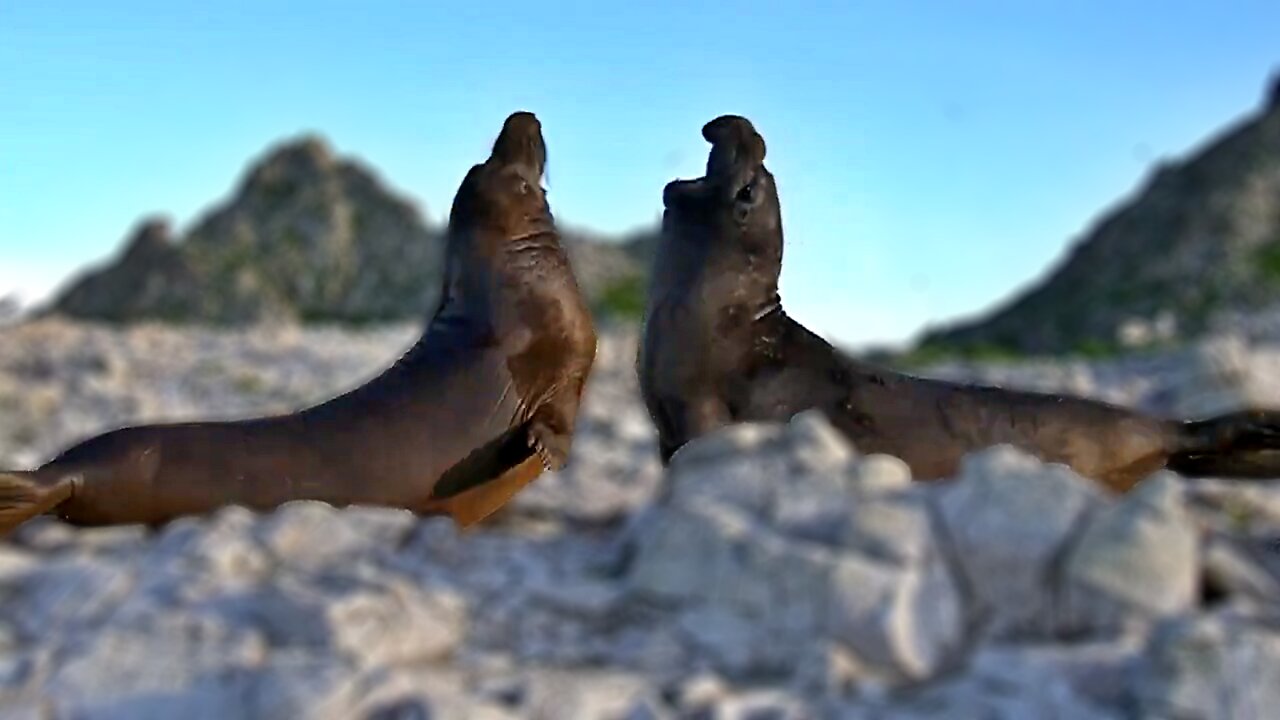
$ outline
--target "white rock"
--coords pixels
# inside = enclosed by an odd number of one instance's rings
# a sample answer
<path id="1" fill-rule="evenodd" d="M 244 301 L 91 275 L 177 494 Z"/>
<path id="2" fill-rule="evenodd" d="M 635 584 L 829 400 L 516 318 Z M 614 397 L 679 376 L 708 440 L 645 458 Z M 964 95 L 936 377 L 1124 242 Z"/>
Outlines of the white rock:
<path id="1" fill-rule="evenodd" d="M 10 582 L 20 582 L 22 578 L 39 569 L 41 561 L 38 555 L 18 547 L 0 545 L 0 587 Z"/>
<path id="2" fill-rule="evenodd" d="M 1203 557 L 1204 583 L 1230 595 L 1248 597 L 1260 602 L 1269 603 L 1280 597 L 1280 580 L 1264 568 L 1237 543 L 1226 537 L 1211 537 L 1205 547 Z"/>
<path id="3" fill-rule="evenodd" d="M 1068 705 L 1087 704 L 1099 708 L 1123 708 L 1133 702 L 1132 682 L 1134 671 L 1141 661 L 1144 639 L 1140 634 L 1133 634 L 1091 642 L 1049 643 L 1045 642 L 982 646 L 975 649 L 966 666 L 966 674 L 980 685 L 999 688 L 1014 688 L 1020 693 L 1037 696 L 1047 703 L 1062 702 Z"/>
<path id="4" fill-rule="evenodd" d="M 725 458 L 770 448 L 775 446 L 785 439 L 785 424 L 776 422 L 743 422 L 732 424 L 700 437 L 695 441 L 688 442 L 676 452 L 681 458 L 680 463 L 717 462 Z M 671 466 L 676 464 L 676 455 L 672 455 Z"/>
<path id="5" fill-rule="evenodd" d="M 720 720 L 806 720 L 812 716 L 804 702 L 784 691 L 776 690 L 756 690 L 731 697 L 720 704 L 716 710 L 715 717 Z"/>
<path id="6" fill-rule="evenodd" d="M 802 470 L 794 474 L 779 478 L 774 501 L 767 521 L 783 535 L 797 539 L 832 545 L 839 543 L 850 522 L 852 507 L 852 497 L 844 488 L 840 475 L 814 475 Z"/>
<path id="7" fill-rule="evenodd" d="M 245 508 L 233 506 L 221 509 L 209 518 L 184 517 L 167 524 L 151 545 L 147 561 L 141 564 L 142 581 L 150 590 L 170 593 L 190 600 L 221 589 L 250 585 L 268 577 L 274 566 L 267 552 L 253 536 L 253 530 L 260 517 Z"/>
<path id="8" fill-rule="evenodd" d="M 792 541 L 724 506 L 710 506 L 696 511 L 679 507 L 666 508 L 641 532 L 628 582 L 632 592 L 662 600 L 678 602 L 696 608 L 682 617 L 682 624 L 694 641 L 730 672 L 745 673 L 760 668 L 773 668 L 791 663 L 804 647 L 806 638 L 824 628 L 829 590 L 828 576 L 835 556 L 821 546 Z"/>
<path id="9" fill-rule="evenodd" d="M 967 677 L 926 688 L 922 693 L 891 705 L 875 703 L 868 707 L 851 707 L 838 717 L 842 719 L 883 717 L 905 720 L 949 720 L 953 718 L 981 718 L 993 720 L 1021 720 L 1033 718 L 1054 718 L 1058 720 L 1119 720 L 1126 715 L 1087 702 L 1060 684 L 1041 686 L 1005 686 Z"/>
<path id="10" fill-rule="evenodd" d="M 376 508 L 339 509 L 318 501 L 294 501 L 284 505 L 266 517 L 257 534 L 261 543 L 272 552 L 278 562 L 302 569 L 311 570 L 352 558 L 393 551 L 401 538 L 412 526 L 413 516 L 406 511 Z"/>
<path id="11" fill-rule="evenodd" d="M 558 611 L 586 621 L 604 623 L 608 622 L 622 598 L 623 590 L 615 585 L 598 580 L 579 577 L 553 577 L 544 582 L 538 582 L 531 587 L 531 593 L 534 600 Z"/>
<path id="12" fill-rule="evenodd" d="M 97 627 L 115 612 L 134 588 L 135 576 L 131 563 L 72 554 L 61 557 L 44 557 L 38 566 L 25 573 L 15 573 L 0 580 L 0 595 L 4 609 L 0 616 L 9 621 L 16 635 L 24 640 L 47 642 L 51 632 L 70 633 Z"/>
<path id="13" fill-rule="evenodd" d="M 852 693 L 859 683 L 873 675 L 846 645 L 827 641 L 816 643 L 805 651 L 798 664 L 792 680 L 793 686 L 805 697 L 830 699 L 845 697 Z"/>
<path id="14" fill-rule="evenodd" d="M 462 599 L 455 594 L 442 591 L 429 593 L 402 581 L 390 581 L 380 588 L 368 588 L 331 601 L 326 608 L 336 647 L 352 656 L 362 667 L 439 660 L 445 658 L 457 648 L 466 632 L 466 609 Z"/>
<path id="15" fill-rule="evenodd" d="M 657 493 L 662 483 L 662 474 L 655 445 L 611 441 L 600 433 L 578 430 L 568 466 L 561 472 L 544 474 L 514 497 L 509 507 L 524 514 L 596 524 L 615 522 L 649 503 Z"/>
<path id="16" fill-rule="evenodd" d="M 780 443 L 764 452 L 720 459 L 720 464 L 741 462 L 744 467 L 765 468 L 777 468 L 778 474 L 771 479 L 762 479 L 770 494 L 763 498 L 768 507 L 752 505 L 744 508 L 763 518 L 785 536 L 827 544 L 836 544 L 848 522 L 850 498 L 847 480 L 855 454 L 847 440 L 837 432 L 821 412 L 807 411 L 799 414 L 786 424 Z M 745 484 L 741 477 L 736 482 L 756 487 L 761 477 L 749 477 Z M 697 486 L 701 481 L 695 477 L 684 481 Z"/>
<path id="17" fill-rule="evenodd" d="M 749 520 L 733 510 L 714 506 L 696 511 L 673 505 L 653 512 L 641 525 L 637 533 L 635 555 L 626 581 L 631 591 L 661 599 L 680 601 L 704 600 L 716 595 L 724 584 L 731 583 L 730 592 L 737 589 L 741 566 L 735 548 L 744 545 L 753 529 Z"/>
<path id="18" fill-rule="evenodd" d="M 1273 621 L 1264 622 L 1230 612 L 1192 619 L 1180 619 L 1163 624 L 1154 635 L 1138 686 L 1141 710 L 1145 717 L 1262 719 L 1272 717 L 1280 703 L 1280 633 Z"/>
<path id="19" fill-rule="evenodd" d="M 1091 519 L 1068 557 L 1064 570 L 1065 608 L 1073 624 L 1083 629 L 1108 630 L 1136 621 L 1172 615 L 1192 609 L 1196 605 L 1200 579 L 1199 532 L 1191 521 L 1185 505 L 1180 478 L 1163 471 L 1146 479 L 1115 505 L 1101 510 Z"/>
<path id="20" fill-rule="evenodd" d="M 1201 478 L 1186 481 L 1186 492 L 1190 508 L 1202 522 L 1223 532 L 1238 535 L 1280 536 L 1280 481 L 1245 481 Z"/>
<path id="21" fill-rule="evenodd" d="M 1034 457 L 1011 446 L 1001 445 L 969 454 L 963 459 L 958 478 L 940 489 L 938 507 L 955 555 L 967 579 L 967 586 L 976 602 L 970 610 L 991 623 L 986 630 L 996 636 L 1029 632 L 1042 635 L 1052 631 L 1056 620 L 1052 600 L 1051 565 L 1084 515 L 1100 505 L 1100 496 L 1093 484 L 1062 465 L 1044 464 Z"/>
<path id="22" fill-rule="evenodd" d="M 804 470 L 810 473 L 831 476 L 841 476 L 858 456 L 850 441 L 834 427 L 827 416 L 821 410 L 811 409 L 796 414 L 787 422 L 785 430 L 786 440 L 793 458 Z"/>
<path id="23" fill-rule="evenodd" d="M 320 720 L 340 720 L 351 717 L 351 711 L 360 691 L 359 677 L 351 667 L 332 657 L 316 657 L 303 654 L 276 653 L 269 662 L 249 675 L 247 691 L 243 693 L 244 711 L 227 717 L 273 718 L 316 718 Z"/>
<path id="24" fill-rule="evenodd" d="M 656 705 L 654 688 L 642 678 L 628 673 L 585 670 L 571 673 L 562 671 L 547 670 L 531 673 L 529 695 L 522 709 L 523 714 L 535 719 L 594 720 L 601 718 L 626 718 L 644 705 Z"/>
<path id="25" fill-rule="evenodd" d="M 306 717 L 363 720 L 502 720 L 577 717 L 612 720 L 941 717 L 1260 716 L 1273 705 L 1276 601 L 1269 555 L 1229 552 L 1227 542 L 1265 544 L 1279 529 L 1275 487 L 1196 481 L 1195 519 L 1213 529 L 1215 540 L 1201 553 L 1181 499 L 1158 481 L 1099 511 L 1070 477 L 1026 458 L 992 451 L 986 469 L 955 484 L 915 483 L 901 459 L 858 455 L 818 412 L 801 413 L 787 423 L 742 424 L 688 445 L 664 479 L 657 465 L 653 427 L 635 391 L 634 348 L 604 334 L 569 469 L 543 477 L 514 501 L 508 521 L 460 531 L 447 520 L 421 520 L 399 511 L 299 503 L 263 515 L 238 508 L 176 521 L 155 534 L 134 527 L 84 531 L 41 517 L 0 543 L 0 717 Z M 354 333 L 328 329 L 219 331 L 148 328 L 119 332 L 68 324 L 8 328 L 0 351 L 0 458 L 41 460 L 70 441 L 125 422 L 259 413 L 321 399 L 380 369 L 412 340 L 418 328 Z M 1160 413 L 1189 391 L 1172 354 L 1166 358 L 1064 364 L 1051 361 L 957 370 L 1008 385 L 1051 390 L 1072 387 L 1118 403 L 1152 403 Z M 980 604 L 1014 635 L 1057 611 L 1107 642 L 1047 642 L 1037 647 L 960 638 L 965 610 L 957 579 L 980 580 Z M 1194 616 L 1199 563 L 1207 575 L 1258 614 Z M 1263 377 L 1280 377 L 1280 350 L 1254 344 L 1241 357 L 1253 394 Z M 1170 617 L 1149 648 L 1111 632 L 1131 618 Z M 635 526 L 612 564 L 589 561 L 612 541 L 618 521 Z M 694 679 L 713 669 L 752 690 L 720 686 L 700 694 Z M 504 658 L 502 670 L 475 665 L 482 656 Z M 664 481 L 672 492 L 650 507 Z M 664 704 L 656 687 L 674 687 Z"/>
<path id="26" fill-rule="evenodd" d="M 729 696 L 730 690 L 724 679 L 714 673 L 703 671 L 684 677 L 665 694 L 669 695 L 671 703 L 681 716 L 702 715 L 709 715 L 715 707 Z"/>
<path id="27" fill-rule="evenodd" d="M 65 715 L 90 718 L 215 718 L 244 716 L 243 697 L 250 685 L 250 669 L 263 662 L 265 649 L 260 637 L 205 617 L 165 615 L 137 627 L 107 630 L 80 638 L 73 647 L 78 647 L 55 671 L 41 691 L 55 700 Z"/>
<path id="28" fill-rule="evenodd" d="M 673 455 L 668 469 L 666 481 L 671 489 L 671 502 L 681 505 L 716 504 L 728 505 L 757 517 L 767 517 L 772 511 L 781 481 L 790 475 L 792 468 L 788 457 L 783 454 L 783 426 L 776 424 L 744 424 L 731 426 L 688 443 Z"/>
<path id="29" fill-rule="evenodd" d="M 949 572 L 940 557 L 930 555 L 917 564 L 897 565 L 849 554 L 838 559 L 831 571 L 828 628 L 834 638 L 849 645 L 859 658 L 873 671 L 910 678 L 922 678 L 931 674 L 957 645 L 963 629 L 961 602 Z"/>
<path id="30" fill-rule="evenodd" d="M 848 507 L 848 516 L 843 535 L 840 540 L 840 546 L 871 558 L 897 565 L 923 563 L 935 549 L 935 540 L 927 504 L 921 494 L 909 492 L 878 494 L 859 494 Z"/>
<path id="31" fill-rule="evenodd" d="M 344 717 L 361 720 L 516 720 L 521 716 L 516 709 L 499 700 L 477 696 L 466 691 L 467 677 L 456 670 L 439 667 L 399 667 L 393 670 L 380 670 L 363 676 L 365 690 Z"/>
<path id="32" fill-rule="evenodd" d="M 1205 417 L 1246 407 L 1265 407 L 1280 398 L 1280 388 L 1273 380 L 1275 368 L 1262 366 L 1254 359 L 1248 339 L 1238 333 L 1227 333 L 1200 340 L 1187 355 L 1187 363 L 1171 410 L 1179 417 Z"/>
<path id="33" fill-rule="evenodd" d="M 869 493 L 895 492 L 909 487 L 912 482 L 912 473 L 909 466 L 902 460 L 894 456 L 881 453 L 876 453 L 862 457 L 854 466 L 850 480 L 854 489 Z"/>
<path id="34" fill-rule="evenodd" d="M 53 701 L 47 698 L 37 699 L 0 699 L 0 720 L 46 720 L 54 716 L 55 708 Z"/>

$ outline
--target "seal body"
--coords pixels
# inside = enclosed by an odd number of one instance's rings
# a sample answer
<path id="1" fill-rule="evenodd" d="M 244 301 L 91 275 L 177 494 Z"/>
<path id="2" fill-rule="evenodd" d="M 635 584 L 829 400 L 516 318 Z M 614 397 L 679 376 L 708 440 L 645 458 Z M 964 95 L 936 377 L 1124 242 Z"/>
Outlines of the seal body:
<path id="1" fill-rule="evenodd" d="M 851 359 L 786 314 L 778 293 L 783 245 L 780 205 L 773 176 L 764 165 L 765 143 L 747 119 L 724 115 L 703 127 L 703 136 L 713 145 L 703 179 L 671 182 L 665 189 L 662 236 L 654 265 L 637 365 L 641 393 L 658 433 L 663 464 L 686 442 L 733 422 L 783 421 L 806 409 L 819 409 L 863 453 L 888 453 L 904 460 L 919 481 L 954 476 L 965 453 L 996 444 L 1012 444 L 1046 461 L 1061 463 L 1120 492 L 1165 466 L 1185 474 L 1280 478 L 1280 413 L 1253 410 L 1191 423 L 1152 417 L 1122 407 L 1081 398 L 917 378 Z"/>
<path id="2" fill-rule="evenodd" d="M 597 348 L 594 328 L 560 240 L 540 182 L 546 151 L 537 117 L 523 111 L 509 116 L 488 160 L 471 168 L 456 194 L 449 221 L 445 283 L 441 303 L 416 344 L 386 371 L 354 390 L 297 413 L 227 422 L 199 422 L 128 427 L 100 435 L 73 446 L 34 472 L 0 473 L 0 530 L 7 530 L 37 513 L 52 512 L 72 524 L 161 523 L 178 516 L 204 513 L 231 503 L 265 511 L 292 500 L 399 507 L 426 514 L 447 514 L 465 526 L 491 513 L 545 469 L 560 469 L 567 461 L 577 410 Z"/>

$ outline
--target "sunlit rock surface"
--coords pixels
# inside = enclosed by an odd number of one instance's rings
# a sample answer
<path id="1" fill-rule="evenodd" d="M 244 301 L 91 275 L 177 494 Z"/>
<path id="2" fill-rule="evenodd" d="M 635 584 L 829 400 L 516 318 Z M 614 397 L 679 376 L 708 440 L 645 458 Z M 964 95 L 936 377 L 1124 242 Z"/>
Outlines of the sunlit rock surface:
<path id="1" fill-rule="evenodd" d="M 47 519 L 34 520 L 0 545 L 0 718 L 632 718 L 1267 717 L 1280 686 L 1280 482 L 1234 483 L 1157 474 L 1120 499 L 1065 469 L 1002 446 L 971 454 L 953 481 L 917 485 L 897 458 L 857 453 L 815 412 L 783 424 L 739 425 L 685 447 L 664 475 L 634 380 L 634 334 L 606 330 L 568 469 L 539 479 L 503 513 L 473 532 L 397 510 L 292 503 L 267 515 L 231 508 L 150 531 L 135 527 L 76 530 Z M 418 333 L 409 325 L 359 331 L 264 327 L 224 332 L 138 327 L 127 332 L 46 320 L 0 330 L 0 459 L 6 467 L 30 467 L 78 439 L 127 422 L 234 416 L 299 408 L 363 381 L 396 357 Z M 1244 402 L 1280 405 L 1274 378 L 1280 346 L 1243 335 L 1231 341 L 1231 373 L 1214 370 L 1211 349 L 1095 363 L 932 368 L 930 374 L 1085 394 L 1163 412 L 1213 411 Z"/>

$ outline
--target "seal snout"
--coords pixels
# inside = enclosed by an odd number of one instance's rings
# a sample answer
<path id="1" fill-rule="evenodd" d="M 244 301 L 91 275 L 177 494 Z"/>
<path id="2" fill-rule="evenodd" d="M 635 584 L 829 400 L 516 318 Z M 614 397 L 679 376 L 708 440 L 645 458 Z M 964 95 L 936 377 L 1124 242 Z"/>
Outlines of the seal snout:
<path id="1" fill-rule="evenodd" d="M 704 194 L 705 184 L 704 179 L 694 180 L 673 180 L 664 187 L 663 194 L 664 207 L 671 208 L 679 204 L 682 200 Z"/>
<path id="2" fill-rule="evenodd" d="M 490 158 L 500 164 L 521 165 L 533 170 L 536 175 L 540 177 L 544 171 L 546 160 L 546 145 L 542 134 L 540 122 L 534 113 L 526 111 L 517 111 L 508 116 L 498 137 L 495 141 Z"/>
<path id="3" fill-rule="evenodd" d="M 762 164 L 766 154 L 765 141 L 747 118 L 736 115 L 722 115 L 705 124 L 702 129 L 703 137 L 713 145 L 708 158 L 706 174 L 708 178 L 728 176 L 740 180 Z"/>
<path id="4" fill-rule="evenodd" d="M 727 138 L 744 137 L 758 134 L 750 120 L 742 116 L 730 114 L 726 114 L 718 117 L 705 124 L 702 129 L 702 135 L 709 143 L 718 144 Z"/>

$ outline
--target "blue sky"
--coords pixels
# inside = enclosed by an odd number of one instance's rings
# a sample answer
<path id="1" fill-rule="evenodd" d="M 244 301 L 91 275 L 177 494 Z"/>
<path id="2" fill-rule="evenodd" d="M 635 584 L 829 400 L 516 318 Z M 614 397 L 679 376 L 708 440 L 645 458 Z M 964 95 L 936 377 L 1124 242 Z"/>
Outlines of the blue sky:
<path id="1" fill-rule="evenodd" d="M 1280 2 L 1105 2 L 1029 1 L 778 3 L 423 2 L 220 2 L 203 8 L 170 2 L 83 3 L 11 0 L 0 4 L 0 289 L 38 298 L 83 265 L 109 257 L 141 215 L 167 212 L 182 229 L 231 191 L 248 161 L 281 139 L 306 131 L 322 132 L 341 153 L 359 155 L 439 222 L 466 168 L 484 155 L 507 112 L 527 108 L 542 117 L 548 141 L 551 201 L 561 221 L 613 233 L 655 222 L 667 180 L 699 175 L 707 148 L 698 131 L 705 121 L 727 112 L 750 116 L 769 143 L 769 163 L 779 182 L 787 241 L 782 289 L 789 312 L 819 333 L 853 344 L 907 339 L 927 323 L 980 311 L 1038 275 L 1104 210 L 1140 186 L 1154 161 L 1179 156 L 1259 106 L 1269 74 L 1280 67 Z"/>

